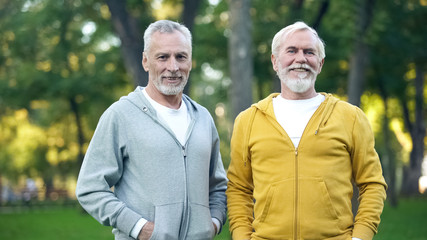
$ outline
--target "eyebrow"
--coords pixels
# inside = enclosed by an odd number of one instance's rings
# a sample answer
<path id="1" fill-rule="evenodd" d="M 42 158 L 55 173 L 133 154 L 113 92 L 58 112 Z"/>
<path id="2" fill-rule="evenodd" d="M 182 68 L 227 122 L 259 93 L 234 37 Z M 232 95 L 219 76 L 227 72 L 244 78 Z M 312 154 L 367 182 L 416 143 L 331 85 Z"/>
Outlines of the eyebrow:
<path id="1" fill-rule="evenodd" d="M 310 47 L 308 48 L 302 48 L 303 51 L 310 51 L 317 52 L 315 48 L 310 48 Z M 285 49 L 287 50 L 292 50 L 301 49 L 294 46 L 290 46 Z"/>
<path id="2" fill-rule="evenodd" d="M 174 53 L 173 55 L 181 55 L 189 56 L 190 54 L 184 51 L 182 51 L 180 52 Z M 164 55 L 169 56 L 173 54 L 164 52 L 158 52 L 160 53 L 156 53 L 155 56 L 156 56 Z"/>

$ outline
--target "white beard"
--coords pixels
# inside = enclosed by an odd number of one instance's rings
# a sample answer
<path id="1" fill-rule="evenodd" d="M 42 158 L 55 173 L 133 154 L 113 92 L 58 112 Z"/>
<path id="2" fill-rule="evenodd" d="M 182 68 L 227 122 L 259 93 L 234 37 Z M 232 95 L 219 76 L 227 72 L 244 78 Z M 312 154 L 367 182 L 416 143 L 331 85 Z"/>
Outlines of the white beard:
<path id="1" fill-rule="evenodd" d="M 307 91 L 312 87 L 314 86 L 317 74 L 316 73 L 311 67 L 305 64 L 299 65 L 301 64 L 296 64 L 289 66 L 285 68 L 280 67 L 280 63 L 277 64 L 279 64 L 279 68 L 277 73 L 279 77 L 283 84 L 287 86 L 292 92 L 299 93 L 303 93 Z M 292 78 L 288 76 L 290 68 L 304 68 L 309 70 L 309 72 L 302 72 L 298 74 L 298 78 Z"/>

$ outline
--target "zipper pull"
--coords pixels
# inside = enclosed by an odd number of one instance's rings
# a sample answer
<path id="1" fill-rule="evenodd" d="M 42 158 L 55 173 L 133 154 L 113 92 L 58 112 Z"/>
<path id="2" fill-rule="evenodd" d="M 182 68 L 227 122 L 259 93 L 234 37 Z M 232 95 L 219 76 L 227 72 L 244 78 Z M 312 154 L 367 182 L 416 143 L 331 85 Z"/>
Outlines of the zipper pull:
<path id="1" fill-rule="evenodd" d="M 186 150 L 184 146 L 182 146 L 182 153 L 185 158 L 186 156 Z"/>

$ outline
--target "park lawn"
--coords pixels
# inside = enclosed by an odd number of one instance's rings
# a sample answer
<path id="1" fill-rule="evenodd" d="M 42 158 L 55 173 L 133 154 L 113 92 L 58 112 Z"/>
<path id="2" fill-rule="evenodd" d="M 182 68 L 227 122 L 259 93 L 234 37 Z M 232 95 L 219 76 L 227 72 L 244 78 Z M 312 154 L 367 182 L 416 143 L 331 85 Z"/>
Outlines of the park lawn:
<path id="1" fill-rule="evenodd" d="M 36 208 L 15 213 L 0 214 L 0 239 L 9 240 L 43 240 L 41 239 L 50 240 L 60 239 L 65 240 L 87 240 L 91 239 L 96 240 L 109 240 L 113 239 L 112 236 L 111 229 L 100 224 L 81 210 L 81 208 L 73 207 L 56 207 L 52 208 Z"/>
<path id="2" fill-rule="evenodd" d="M 23 210 L 13 213 L 0 213 L 0 239 L 27 240 L 55 240 L 59 239 L 64 240 L 112 240 L 113 238 L 110 227 L 104 227 L 84 212 L 78 207 L 56 207 L 54 208 L 36 208 L 32 210 Z M 386 203 L 378 233 L 374 240 L 427 240 L 427 198 L 423 198 L 417 198 L 401 199 L 397 208 L 392 208 Z M 228 229 L 228 224 L 226 224 L 221 234 L 214 239 L 217 240 L 227 240 L 231 239 Z"/>
<path id="3" fill-rule="evenodd" d="M 19 208 L 15 213 L 0 213 L 0 240 L 64 240 L 110 240 L 114 239 L 111 227 L 107 227 L 103 226 L 86 213 L 80 207 L 64 207 L 42 208 L 35 207 L 31 210 Z M 215 240 L 231 240 L 227 223 L 220 235 L 215 238 Z"/>
<path id="4" fill-rule="evenodd" d="M 374 238 L 374 240 L 427 240 L 427 197 L 423 197 L 404 199 L 399 200 L 398 208 L 392 208 L 387 202 L 384 211 L 381 217 L 381 221 L 378 234 Z"/>

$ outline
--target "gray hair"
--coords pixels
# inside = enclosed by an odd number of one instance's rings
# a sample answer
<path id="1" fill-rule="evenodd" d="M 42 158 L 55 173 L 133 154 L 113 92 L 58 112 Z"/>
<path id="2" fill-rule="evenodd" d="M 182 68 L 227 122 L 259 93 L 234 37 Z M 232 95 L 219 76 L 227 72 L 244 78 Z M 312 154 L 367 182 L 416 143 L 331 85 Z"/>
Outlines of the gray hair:
<path id="1" fill-rule="evenodd" d="M 315 30 L 307 25 L 306 23 L 299 21 L 293 24 L 286 27 L 280 30 L 274 37 L 272 43 L 272 54 L 276 56 L 278 56 L 278 55 L 282 41 L 286 39 L 289 35 L 297 31 L 302 30 L 307 30 L 311 32 L 317 39 L 317 42 L 316 47 L 319 53 L 320 58 L 323 59 L 325 58 L 325 44 L 321 38 L 320 38 Z"/>
<path id="2" fill-rule="evenodd" d="M 147 28 L 144 33 L 144 52 L 148 52 L 151 45 L 151 39 L 152 35 L 156 32 L 165 33 L 172 33 L 176 30 L 183 34 L 190 46 L 190 50 L 192 47 L 192 37 L 190 32 L 188 28 L 185 26 L 179 23 L 168 20 L 160 20 L 150 24 Z"/>

